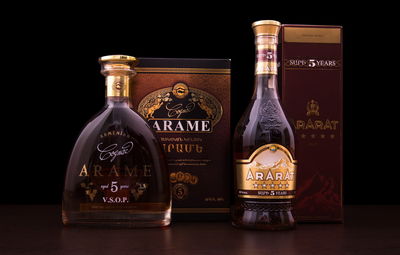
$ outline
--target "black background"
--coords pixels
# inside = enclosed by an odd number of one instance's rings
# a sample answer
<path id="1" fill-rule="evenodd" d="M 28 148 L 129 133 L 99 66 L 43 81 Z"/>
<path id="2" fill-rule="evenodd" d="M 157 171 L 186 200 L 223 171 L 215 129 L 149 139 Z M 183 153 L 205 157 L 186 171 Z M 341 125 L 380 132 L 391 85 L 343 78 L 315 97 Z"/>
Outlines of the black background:
<path id="1" fill-rule="evenodd" d="M 98 57 L 110 54 L 125 54 L 142 57 L 232 58 L 232 122 L 234 126 L 249 101 L 253 88 L 254 56 L 254 38 L 250 23 L 260 19 L 275 19 L 287 24 L 309 24 L 342 25 L 344 30 L 344 204 L 398 204 L 400 200 L 397 187 L 398 179 L 394 177 L 398 167 L 394 149 L 387 144 L 395 144 L 396 124 L 388 118 L 388 104 L 394 103 L 385 89 L 391 82 L 386 80 L 385 56 L 390 57 L 387 48 L 391 42 L 385 39 L 382 24 L 377 23 L 373 11 L 346 11 L 347 7 L 318 5 L 311 9 L 299 9 L 295 6 L 273 6 L 266 3 L 262 5 L 235 6 L 236 12 L 228 6 L 220 8 L 204 4 L 180 5 L 181 9 L 156 3 L 150 7 L 115 5 L 100 6 L 101 10 L 78 6 L 34 6 L 36 11 L 30 11 L 28 5 L 15 19 L 3 21 L 3 65 L 7 66 L 3 71 L 2 94 L 6 101 L 3 105 L 2 132 L 4 147 L 0 179 L 0 203 L 15 204 L 33 204 L 60 203 L 64 177 L 69 156 L 75 141 L 86 121 L 102 108 L 104 101 L 104 79 L 99 72 Z"/>

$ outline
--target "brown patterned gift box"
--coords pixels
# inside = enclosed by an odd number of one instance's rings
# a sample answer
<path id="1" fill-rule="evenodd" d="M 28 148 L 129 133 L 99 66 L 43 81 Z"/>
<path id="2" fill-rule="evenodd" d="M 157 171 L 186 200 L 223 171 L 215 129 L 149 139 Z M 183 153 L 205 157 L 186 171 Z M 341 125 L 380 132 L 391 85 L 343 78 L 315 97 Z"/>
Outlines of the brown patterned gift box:
<path id="1" fill-rule="evenodd" d="M 205 219 L 209 220 L 228 219 L 230 200 L 230 91 L 230 60 L 224 59 L 175 59 L 139 58 L 139 63 L 137 67 L 137 74 L 132 85 L 132 94 L 134 107 L 148 122 L 151 127 L 157 132 L 166 153 L 170 173 L 173 201 L 173 220 L 190 220 Z"/>

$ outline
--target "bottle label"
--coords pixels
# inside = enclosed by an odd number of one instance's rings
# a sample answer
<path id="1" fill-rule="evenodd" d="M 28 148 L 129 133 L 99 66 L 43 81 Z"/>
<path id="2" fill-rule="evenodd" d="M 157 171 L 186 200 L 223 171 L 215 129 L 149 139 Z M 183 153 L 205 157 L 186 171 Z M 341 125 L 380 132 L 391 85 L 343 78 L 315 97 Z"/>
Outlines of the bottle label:
<path id="1" fill-rule="evenodd" d="M 147 151 L 143 148 L 137 140 L 124 130 L 112 130 L 101 133 L 99 139 L 96 144 L 90 160 L 82 165 L 77 173 L 80 179 L 80 190 L 84 199 L 80 205 L 80 211 L 105 210 L 134 210 L 140 203 L 150 201 L 152 187 L 153 167 Z"/>
<path id="2" fill-rule="evenodd" d="M 296 162 L 289 151 L 284 146 L 277 144 L 268 144 L 260 147 L 252 153 L 248 159 L 240 160 L 236 160 L 237 193 L 238 197 L 243 198 L 270 199 L 289 199 L 294 198 L 295 193 L 296 175 Z"/>
<path id="3" fill-rule="evenodd" d="M 256 67 L 256 74 L 277 74 L 277 62 L 276 45 L 274 44 L 267 44 L 263 45 L 258 45 L 257 48 L 257 52 L 256 56 L 257 60 Z"/>
<path id="4" fill-rule="evenodd" d="M 129 86 L 130 80 L 129 82 L 130 77 L 126 75 L 124 76 L 118 76 L 110 75 L 106 77 L 106 85 L 107 89 L 106 93 L 107 97 L 128 97 L 129 95 Z"/>

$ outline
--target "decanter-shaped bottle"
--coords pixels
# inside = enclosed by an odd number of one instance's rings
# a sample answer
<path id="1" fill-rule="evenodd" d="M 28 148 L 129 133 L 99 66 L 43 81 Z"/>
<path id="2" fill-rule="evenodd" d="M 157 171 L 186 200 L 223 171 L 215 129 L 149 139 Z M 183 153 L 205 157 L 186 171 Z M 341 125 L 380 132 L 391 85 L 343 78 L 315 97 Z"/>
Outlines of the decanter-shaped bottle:
<path id="1" fill-rule="evenodd" d="M 295 222 L 292 213 L 292 204 L 295 193 L 296 169 L 296 162 L 293 157 L 294 151 L 294 137 L 292 129 L 287 120 L 278 98 L 277 87 L 277 41 L 280 25 L 278 21 L 265 20 L 254 22 L 252 26 L 256 37 L 256 53 L 255 84 L 254 93 L 250 103 L 238 124 L 234 133 L 235 201 L 232 211 L 232 225 L 244 228 L 273 230 L 294 228 Z"/>
<path id="2" fill-rule="evenodd" d="M 129 93 L 130 80 L 135 74 L 134 66 L 137 62 L 136 58 L 124 55 L 113 55 L 100 58 L 102 67 L 102 74 L 106 76 L 106 103 L 103 109 L 87 123 L 80 135 L 72 151 L 66 174 L 62 210 L 62 220 L 65 225 L 85 225 L 108 226 L 137 227 L 149 227 L 166 226 L 170 224 L 171 206 L 171 197 L 169 179 L 169 175 L 163 150 L 155 134 L 145 120 L 131 108 Z"/>

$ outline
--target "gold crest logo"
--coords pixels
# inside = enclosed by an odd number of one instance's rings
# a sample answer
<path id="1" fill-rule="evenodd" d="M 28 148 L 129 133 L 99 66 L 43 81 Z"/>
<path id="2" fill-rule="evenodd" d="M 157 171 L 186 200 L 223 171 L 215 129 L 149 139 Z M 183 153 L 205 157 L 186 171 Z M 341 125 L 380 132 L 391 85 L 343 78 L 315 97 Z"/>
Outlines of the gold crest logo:
<path id="1" fill-rule="evenodd" d="M 182 83 L 179 83 L 175 84 L 172 90 L 173 95 L 177 98 L 179 99 L 183 99 L 184 98 L 189 94 L 189 90 L 186 84 Z"/>
<path id="2" fill-rule="evenodd" d="M 314 100 L 309 100 L 311 101 L 308 101 L 306 109 L 307 109 L 306 117 L 307 116 L 319 116 L 319 104 L 318 102 Z"/>

